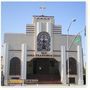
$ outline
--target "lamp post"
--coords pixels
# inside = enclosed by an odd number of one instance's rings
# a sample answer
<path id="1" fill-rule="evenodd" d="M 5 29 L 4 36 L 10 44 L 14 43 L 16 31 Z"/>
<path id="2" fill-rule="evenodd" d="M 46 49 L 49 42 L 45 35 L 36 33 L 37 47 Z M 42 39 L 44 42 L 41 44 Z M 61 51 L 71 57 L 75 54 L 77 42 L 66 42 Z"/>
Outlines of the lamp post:
<path id="1" fill-rule="evenodd" d="M 67 62 L 68 66 L 68 85 L 70 85 L 69 80 L 69 57 L 68 53 L 69 49 L 69 45 L 68 44 L 69 44 L 69 40 L 68 35 L 69 37 L 69 31 L 72 24 L 72 23 L 76 21 L 76 19 L 73 19 L 69 25 L 68 30 L 67 28 L 67 60 L 68 64 Z"/>

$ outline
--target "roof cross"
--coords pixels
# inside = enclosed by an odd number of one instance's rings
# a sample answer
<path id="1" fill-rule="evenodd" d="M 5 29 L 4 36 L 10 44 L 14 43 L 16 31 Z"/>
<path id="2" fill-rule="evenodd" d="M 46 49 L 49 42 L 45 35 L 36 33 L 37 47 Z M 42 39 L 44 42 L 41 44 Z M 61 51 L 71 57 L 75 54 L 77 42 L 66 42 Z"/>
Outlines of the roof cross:
<path id="1" fill-rule="evenodd" d="M 47 7 L 41 6 L 40 8 L 42 16 L 44 12 L 44 11 L 46 8 Z"/>

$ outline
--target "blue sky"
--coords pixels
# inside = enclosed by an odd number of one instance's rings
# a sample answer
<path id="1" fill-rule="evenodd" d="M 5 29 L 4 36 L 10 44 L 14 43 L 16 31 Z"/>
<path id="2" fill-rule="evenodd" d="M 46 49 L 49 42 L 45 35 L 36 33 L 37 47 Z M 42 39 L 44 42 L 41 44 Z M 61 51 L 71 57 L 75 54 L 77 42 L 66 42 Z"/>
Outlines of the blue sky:
<path id="1" fill-rule="evenodd" d="M 77 20 L 77 21 L 73 23 L 70 29 L 70 34 L 74 34 L 82 30 L 85 26 L 85 2 L 66 2 L 68 3 L 64 2 L 8 2 L 4 3 L 6 2 L 2 3 L 2 8 L 1 6 L 2 11 L 2 15 L 1 13 L 2 19 L 2 30 L 4 33 L 7 32 L 17 32 L 15 33 L 23 32 L 21 33 L 25 32 L 25 28 L 26 24 L 27 24 L 31 23 L 32 19 L 32 15 L 40 15 L 41 13 L 40 9 L 38 8 L 41 6 L 45 6 L 46 8 L 46 10 L 44 10 L 44 15 L 48 15 L 56 17 L 55 18 L 55 23 L 58 24 L 62 25 L 62 32 L 64 33 L 68 33 L 66 32 L 69 25 L 72 20 L 72 19 L 76 18 Z"/>
<path id="2" fill-rule="evenodd" d="M 32 23 L 32 15 L 41 15 L 41 12 L 39 8 L 40 6 L 44 6 L 47 8 L 44 11 L 44 15 L 54 16 L 55 20 L 55 24 L 59 24 L 62 25 L 62 33 L 65 34 L 67 33 L 67 30 L 70 23 L 73 19 L 76 19 L 76 22 L 73 23 L 70 28 L 70 34 L 76 34 L 80 31 L 83 30 L 86 24 L 86 18 L 85 14 L 86 10 L 85 2 L 2 2 L 1 11 L 1 18 L 2 26 L 1 24 L 2 28 L 1 27 L 2 31 L 2 40 L 3 42 L 3 37 L 4 33 L 8 32 L 13 33 L 25 33 L 26 28 L 26 24 L 28 24 Z M 85 42 L 84 34 L 82 33 L 81 33 L 83 41 L 83 43 Z M 83 44 L 83 48 L 84 47 L 86 46 Z"/>

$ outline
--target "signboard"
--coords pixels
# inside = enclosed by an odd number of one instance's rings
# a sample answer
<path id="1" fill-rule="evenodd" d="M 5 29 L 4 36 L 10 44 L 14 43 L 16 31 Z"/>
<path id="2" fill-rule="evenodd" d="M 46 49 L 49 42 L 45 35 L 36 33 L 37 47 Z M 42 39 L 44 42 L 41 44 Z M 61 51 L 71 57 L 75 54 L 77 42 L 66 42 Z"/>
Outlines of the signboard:
<path id="1" fill-rule="evenodd" d="M 15 79 L 15 80 L 12 79 L 7 81 L 9 82 L 7 83 L 12 84 L 20 84 L 24 83 L 24 80 L 21 80 L 17 79 L 19 80 Z"/>
<path id="2" fill-rule="evenodd" d="M 30 80 L 25 80 L 25 84 L 33 84 L 38 83 L 38 79 L 28 79 Z"/>

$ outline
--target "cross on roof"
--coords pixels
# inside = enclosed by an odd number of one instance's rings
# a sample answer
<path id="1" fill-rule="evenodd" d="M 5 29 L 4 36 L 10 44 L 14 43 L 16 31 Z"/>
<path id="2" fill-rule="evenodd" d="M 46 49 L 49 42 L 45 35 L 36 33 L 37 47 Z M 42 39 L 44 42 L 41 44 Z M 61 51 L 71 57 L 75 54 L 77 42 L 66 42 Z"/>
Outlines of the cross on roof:
<path id="1" fill-rule="evenodd" d="M 41 6 L 40 8 L 42 16 L 44 12 L 44 11 L 46 8 L 47 7 Z"/>

